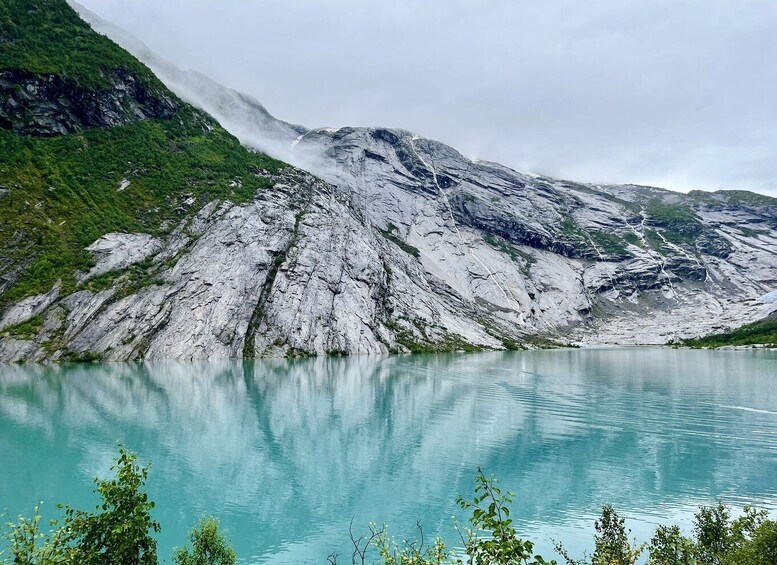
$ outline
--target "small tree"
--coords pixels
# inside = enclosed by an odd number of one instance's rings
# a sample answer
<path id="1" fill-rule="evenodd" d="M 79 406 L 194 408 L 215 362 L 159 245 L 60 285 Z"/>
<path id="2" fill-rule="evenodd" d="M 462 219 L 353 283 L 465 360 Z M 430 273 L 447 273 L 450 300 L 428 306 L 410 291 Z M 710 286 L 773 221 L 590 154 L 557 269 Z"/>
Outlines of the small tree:
<path id="1" fill-rule="evenodd" d="M 53 530 L 50 534 L 41 533 L 40 524 L 41 520 L 40 507 L 36 505 L 32 519 L 19 516 L 17 523 L 7 523 L 8 532 L 3 535 L 8 541 L 7 550 L 11 557 L 13 565 L 56 565 L 73 563 L 71 548 L 67 545 L 68 530 L 64 528 L 55 528 L 56 521 L 50 522 Z M 0 562 L 5 563 L 4 559 L 0 559 Z M 1 558 L 4 552 L 0 552 Z"/>
<path id="2" fill-rule="evenodd" d="M 696 514 L 694 522 L 694 534 L 696 541 L 698 555 L 700 562 L 706 565 L 720 565 L 724 563 L 725 556 L 733 546 L 735 541 L 732 535 L 729 510 L 720 502 L 717 506 L 702 506 Z"/>
<path id="3" fill-rule="evenodd" d="M 604 505 L 601 518 L 595 522 L 595 547 L 592 559 L 593 565 L 634 565 L 644 550 L 644 546 L 632 547 L 628 539 L 629 532 L 625 526 L 625 519 L 619 516 L 611 505 Z"/>
<path id="4" fill-rule="evenodd" d="M 751 565 L 774 565 L 777 561 L 777 522 L 769 520 L 763 520 L 752 533 L 750 537 L 734 550 L 727 557 L 725 563 L 732 565 L 746 564 Z"/>
<path id="5" fill-rule="evenodd" d="M 203 517 L 195 528 L 191 530 L 189 537 L 191 544 L 191 548 L 176 548 L 173 561 L 178 565 L 234 565 L 236 561 L 236 554 L 221 531 L 219 521 L 212 517 Z"/>
<path id="6" fill-rule="evenodd" d="M 539 555 L 532 556 L 534 546 L 531 541 L 519 538 L 510 518 L 509 504 L 513 502 L 514 494 L 509 491 L 502 493 L 495 478 L 485 476 L 479 467 L 476 478 L 475 497 L 471 502 L 460 497 L 456 501 L 462 509 L 473 511 L 470 520 L 472 528 L 467 530 L 467 537 L 464 541 L 469 563 L 473 565 L 489 565 L 495 563 L 509 565 L 517 564 L 534 565 L 555 564 L 555 561 L 547 562 Z M 477 532 L 485 532 L 486 535 L 481 535 Z"/>
<path id="7" fill-rule="evenodd" d="M 96 481 L 96 491 L 102 499 L 102 504 L 92 513 L 65 507 L 65 526 L 69 540 L 75 551 L 75 562 L 87 565 L 157 565 L 157 544 L 151 534 L 160 532 L 160 525 L 149 514 L 155 505 L 142 490 L 148 477 L 148 467 L 140 467 L 137 462 L 137 456 L 120 446 L 119 456 L 112 468 L 116 473 L 115 479 Z"/>
<path id="8" fill-rule="evenodd" d="M 656 531 L 649 544 L 649 565 L 696 565 L 695 552 L 695 547 L 693 541 L 681 535 L 680 529 L 678 525 L 668 526 L 661 525 L 657 527 Z"/>
<path id="9" fill-rule="evenodd" d="M 420 542 L 405 542 L 404 546 L 400 546 L 393 540 L 388 537 L 384 526 L 380 531 L 371 527 L 371 531 L 378 531 L 378 536 L 375 541 L 376 547 L 384 565 L 445 565 L 450 563 L 451 554 L 441 539 L 436 538 L 433 544 L 426 546 L 423 539 L 423 533 L 419 525 L 421 536 Z"/>
<path id="10" fill-rule="evenodd" d="M 595 521 L 595 547 L 593 555 L 590 559 L 586 557 L 580 560 L 573 559 L 560 543 L 555 544 L 556 550 L 564 559 L 568 565 L 628 565 L 635 565 L 645 548 L 644 544 L 633 548 L 628 538 L 629 531 L 625 528 L 625 519 L 621 518 L 611 505 L 605 505 L 602 510 L 601 518 Z"/>

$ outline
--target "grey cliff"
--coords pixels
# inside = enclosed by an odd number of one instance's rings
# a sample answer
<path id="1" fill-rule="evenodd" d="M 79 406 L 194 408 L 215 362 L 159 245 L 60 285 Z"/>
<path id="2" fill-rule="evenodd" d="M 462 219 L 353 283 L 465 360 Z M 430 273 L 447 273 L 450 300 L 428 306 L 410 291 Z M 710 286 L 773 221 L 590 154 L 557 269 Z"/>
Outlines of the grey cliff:
<path id="1" fill-rule="evenodd" d="M 172 90 L 212 115 L 246 144 L 297 165 L 271 178 L 273 186 L 245 205 L 213 200 L 179 225 L 164 239 L 145 234 L 105 234 L 89 247 L 97 263 L 82 281 L 109 272 L 118 273 L 110 288 L 59 296 L 58 289 L 11 306 L 0 316 L 0 329 L 42 315 L 44 328 L 37 339 L 0 338 L 0 360 L 48 361 L 90 354 L 107 360 L 150 359 L 192 359 L 513 348 L 576 343 L 660 344 L 734 327 L 769 315 L 777 306 L 769 297 L 777 288 L 777 200 L 747 192 L 696 192 L 681 194 L 652 187 L 586 184 L 522 174 L 495 163 L 471 160 L 441 143 L 389 128 L 306 129 L 274 119 L 259 103 L 196 74 L 179 71 L 118 32 L 115 38 L 149 65 Z M 137 284 L 128 273 L 139 264 L 146 270 L 144 284 Z M 99 31 L 111 33 L 110 26 L 81 11 Z"/>

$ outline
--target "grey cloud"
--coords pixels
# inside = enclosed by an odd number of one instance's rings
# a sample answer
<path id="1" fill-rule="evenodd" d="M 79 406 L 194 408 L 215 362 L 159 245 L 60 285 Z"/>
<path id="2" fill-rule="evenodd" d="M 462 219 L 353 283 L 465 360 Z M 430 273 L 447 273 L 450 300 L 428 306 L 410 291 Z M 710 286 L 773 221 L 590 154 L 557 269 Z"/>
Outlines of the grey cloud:
<path id="1" fill-rule="evenodd" d="M 403 127 L 450 144 L 471 156 L 502 162 L 515 168 L 578 180 L 647 183 L 677 189 L 748 189 L 777 194 L 777 4 L 771 0 L 677 0 L 589 1 L 428 0 L 424 1 L 325 0 L 81 0 L 83 4 L 144 40 L 152 49 L 184 68 L 192 68 L 259 99 L 279 118 L 309 126 L 380 125 Z"/>

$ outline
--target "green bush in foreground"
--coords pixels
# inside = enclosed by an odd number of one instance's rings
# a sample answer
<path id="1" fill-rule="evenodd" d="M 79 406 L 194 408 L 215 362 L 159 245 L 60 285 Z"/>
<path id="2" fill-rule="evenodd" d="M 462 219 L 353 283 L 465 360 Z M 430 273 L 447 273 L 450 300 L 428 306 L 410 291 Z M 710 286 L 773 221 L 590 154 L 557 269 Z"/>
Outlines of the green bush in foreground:
<path id="1" fill-rule="evenodd" d="M 78 562 L 88 565 L 120 565 L 128 563 L 136 563 L 142 565 L 154 565 L 157 560 L 157 544 L 151 533 L 158 533 L 162 528 L 149 514 L 155 505 L 141 489 L 147 480 L 148 468 L 139 466 L 134 455 L 121 448 L 119 457 L 112 469 L 116 471 L 116 479 L 98 481 L 96 490 L 103 502 L 93 513 L 67 507 L 65 518 L 65 524 L 72 551 Z"/>
<path id="2" fill-rule="evenodd" d="M 220 531 L 218 520 L 212 517 L 206 517 L 201 519 L 198 525 L 190 532 L 190 540 L 192 548 L 180 548 L 175 550 L 174 562 L 178 565 L 234 565 L 236 561 L 236 554 Z"/>
<path id="3" fill-rule="evenodd" d="M 1 562 L 17 565 L 157 565 L 157 543 L 152 534 L 161 532 L 161 525 L 152 518 L 150 512 L 155 506 L 143 489 L 148 477 L 148 467 L 141 467 L 137 461 L 137 456 L 120 446 L 119 455 L 112 469 L 116 474 L 115 479 L 95 480 L 101 504 L 92 512 L 60 506 L 66 512 L 61 524 L 56 520 L 51 522 L 51 531 L 45 533 L 41 531 L 39 507 L 36 507 L 32 518 L 19 517 L 18 522 L 8 524 L 4 536 L 8 542 L 8 560 L 3 553 Z M 211 518 L 203 518 L 190 536 L 194 548 L 176 549 L 175 562 L 179 565 L 235 565 L 235 554 L 220 531 L 218 522 Z"/>
<path id="4" fill-rule="evenodd" d="M 41 517 L 37 506 L 32 518 L 19 517 L 17 523 L 9 523 L 4 534 L 9 546 L 0 557 L 0 563 L 19 565 L 152 565 L 158 562 L 155 534 L 162 528 L 149 514 L 155 505 L 143 491 L 149 469 L 138 464 L 136 455 L 121 448 L 113 468 L 116 478 L 96 482 L 96 491 L 103 501 L 92 513 L 63 506 L 65 513 L 62 522 L 52 521 L 49 533 L 41 532 Z M 647 553 L 647 565 L 777 565 L 777 522 L 769 520 L 766 512 L 746 507 L 742 516 L 732 520 L 728 508 L 720 504 L 710 507 L 701 507 L 695 517 L 693 537 L 685 537 L 678 526 L 659 526 L 648 543 L 639 544 L 631 540 L 623 518 L 609 505 L 603 508 L 601 518 L 595 522 L 594 553 L 576 560 L 558 543 L 555 548 L 567 565 L 634 565 Z M 510 517 L 510 507 L 515 495 L 499 488 L 497 481 L 478 470 L 473 500 L 457 498 L 458 505 L 471 513 L 468 527 L 455 526 L 461 537 L 462 550 L 449 549 L 439 537 L 428 545 L 420 528 L 420 539 L 399 544 L 388 536 L 387 527 L 371 524 L 367 534 L 357 538 L 351 530 L 352 553 L 349 560 L 351 564 L 410 565 L 557 565 L 533 553 L 534 543 L 519 537 Z M 190 546 L 175 549 L 173 561 L 176 565 L 234 565 L 237 557 L 214 518 L 204 517 L 190 533 Z M 329 565 L 336 565 L 339 555 L 328 556 Z"/>
<path id="5" fill-rule="evenodd" d="M 766 512 L 745 507 L 743 516 L 733 521 L 726 506 L 719 504 L 712 507 L 701 507 L 695 517 L 694 538 L 685 537 L 678 526 L 659 526 L 649 542 L 641 544 L 629 539 L 630 533 L 623 518 L 609 505 L 603 507 L 600 519 L 595 521 L 594 553 L 576 560 L 559 542 L 555 547 L 565 565 L 634 565 L 646 561 L 648 565 L 777 565 L 777 522 L 768 520 Z M 486 477 L 479 469 L 476 481 L 476 496 L 472 502 L 459 498 L 457 502 L 463 509 L 471 511 L 470 527 L 461 532 L 463 553 L 450 549 L 438 538 L 431 544 L 425 544 L 422 531 L 420 540 L 397 543 L 388 537 L 386 525 L 379 528 L 372 524 L 367 535 L 357 538 L 351 533 L 353 549 L 349 563 L 361 565 L 372 563 L 388 565 L 557 565 L 555 561 L 533 554 L 534 543 L 520 538 L 512 524 L 509 507 L 514 495 L 500 490 L 495 479 Z M 333 554 L 328 557 L 330 565 L 336 565 L 338 556 Z"/>

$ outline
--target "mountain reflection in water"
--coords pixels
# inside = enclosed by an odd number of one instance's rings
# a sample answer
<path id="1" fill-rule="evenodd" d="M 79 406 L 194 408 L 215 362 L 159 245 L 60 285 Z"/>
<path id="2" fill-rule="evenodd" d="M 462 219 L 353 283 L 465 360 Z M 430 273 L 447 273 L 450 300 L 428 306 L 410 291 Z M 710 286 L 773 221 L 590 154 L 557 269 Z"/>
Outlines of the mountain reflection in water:
<path id="1" fill-rule="evenodd" d="M 323 563 L 331 551 L 347 552 L 348 523 L 388 522 L 397 538 L 414 535 L 415 520 L 421 519 L 427 536 L 437 534 L 456 542 L 451 522 L 456 494 L 470 494 L 477 466 L 497 475 L 503 485 L 518 493 L 513 515 L 519 528 L 549 558 L 553 537 L 579 553 L 590 546 L 594 519 L 603 503 L 613 503 L 639 537 L 646 540 L 657 521 L 678 520 L 686 527 L 697 505 L 722 499 L 738 507 L 746 503 L 777 509 L 777 353 L 765 351 L 696 351 L 633 348 L 423 356 L 364 357 L 236 362 L 75 365 L 55 366 L 0 366 L 0 504 L 13 516 L 30 511 L 42 499 L 51 514 L 55 502 L 92 507 L 91 478 L 107 475 L 119 440 L 153 464 L 148 488 L 157 505 L 155 515 L 161 522 L 160 555 L 168 557 L 173 546 L 184 544 L 186 531 L 203 512 L 220 517 L 244 563 Z"/>

